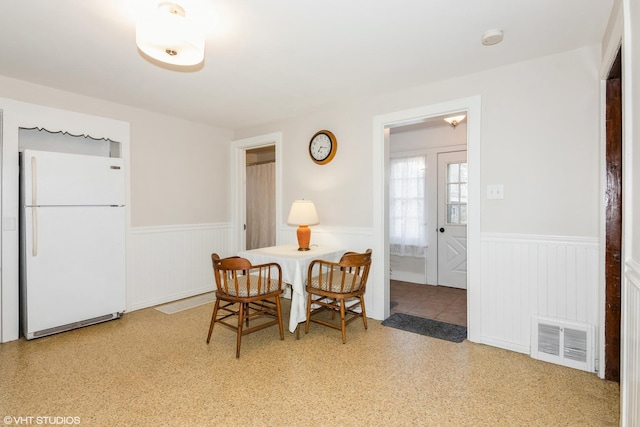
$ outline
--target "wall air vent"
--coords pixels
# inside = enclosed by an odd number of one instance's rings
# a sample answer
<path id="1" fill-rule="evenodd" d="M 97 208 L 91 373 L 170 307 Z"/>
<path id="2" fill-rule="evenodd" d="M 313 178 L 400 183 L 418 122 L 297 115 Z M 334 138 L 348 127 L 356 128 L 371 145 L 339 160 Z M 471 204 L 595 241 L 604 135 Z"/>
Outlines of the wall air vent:
<path id="1" fill-rule="evenodd" d="M 545 361 L 594 373 L 595 363 L 595 347 L 594 343 L 595 335 L 595 329 L 592 325 L 556 319 L 533 316 L 532 322 L 531 345 L 531 357 Z"/>

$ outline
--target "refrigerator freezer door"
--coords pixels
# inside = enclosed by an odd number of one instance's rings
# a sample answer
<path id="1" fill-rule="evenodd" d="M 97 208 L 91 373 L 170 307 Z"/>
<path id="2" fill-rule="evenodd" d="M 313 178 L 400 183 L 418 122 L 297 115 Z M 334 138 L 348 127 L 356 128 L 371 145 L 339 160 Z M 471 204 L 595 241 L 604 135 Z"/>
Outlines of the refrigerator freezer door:
<path id="1" fill-rule="evenodd" d="M 24 209 L 24 239 L 22 251 L 23 263 L 23 303 L 23 334 L 31 339 L 34 332 L 69 324 L 113 313 L 122 313 L 125 309 L 125 260 L 124 249 L 125 211 L 123 207 L 43 207 Z M 33 246 L 36 238 L 37 250 L 34 257 Z M 34 227 L 34 214 L 38 218 Z"/>
<path id="2" fill-rule="evenodd" d="M 28 206 L 35 204 L 42 206 L 121 205 L 125 205 L 125 172 L 123 159 L 31 150 L 25 150 L 22 156 L 23 198 L 23 203 Z"/>

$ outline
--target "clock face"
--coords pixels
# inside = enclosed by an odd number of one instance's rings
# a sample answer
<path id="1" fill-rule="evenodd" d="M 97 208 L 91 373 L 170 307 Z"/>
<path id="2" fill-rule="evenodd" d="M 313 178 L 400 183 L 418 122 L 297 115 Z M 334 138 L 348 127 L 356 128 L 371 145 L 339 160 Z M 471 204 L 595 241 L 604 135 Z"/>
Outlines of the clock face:
<path id="1" fill-rule="evenodd" d="M 332 160 L 337 149 L 337 143 L 333 134 L 328 131 L 318 131 L 312 138 L 309 145 L 309 152 L 313 161 L 318 164 L 325 164 Z"/>

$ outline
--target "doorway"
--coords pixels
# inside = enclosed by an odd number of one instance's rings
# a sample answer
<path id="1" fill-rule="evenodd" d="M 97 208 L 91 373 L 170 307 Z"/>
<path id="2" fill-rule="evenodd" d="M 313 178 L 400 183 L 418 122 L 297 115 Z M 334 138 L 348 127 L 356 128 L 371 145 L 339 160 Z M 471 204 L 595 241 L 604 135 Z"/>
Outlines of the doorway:
<path id="1" fill-rule="evenodd" d="M 390 311 L 390 259 L 388 233 L 388 164 L 390 145 L 390 128 L 424 122 L 426 119 L 459 111 L 467 111 L 467 147 L 469 171 L 469 199 L 467 233 L 468 237 L 467 286 L 468 297 L 467 312 L 468 322 L 467 337 L 470 341 L 477 342 L 481 341 L 482 321 L 481 311 L 480 266 L 480 205 L 481 193 L 480 189 L 481 107 L 481 95 L 395 112 L 373 117 L 373 207 L 373 250 L 376 255 L 371 270 L 370 304 L 372 317 L 382 319 L 389 317 Z"/>
<path id="2" fill-rule="evenodd" d="M 231 169 L 232 209 L 232 228 L 233 232 L 232 253 L 247 249 L 246 221 L 247 217 L 247 190 L 246 186 L 247 170 L 247 153 L 262 151 L 273 152 L 275 166 L 275 188 L 272 197 L 274 212 L 275 244 L 279 244 L 279 228 L 282 223 L 281 193 L 282 173 L 281 149 L 282 143 L 282 134 L 279 132 L 233 141 L 231 147 Z"/>
<path id="3" fill-rule="evenodd" d="M 245 199 L 246 211 L 246 250 L 264 247 L 274 246 L 276 241 L 275 202 L 275 148 L 273 145 L 246 150 L 246 195 Z"/>
<path id="4" fill-rule="evenodd" d="M 604 379 L 620 382 L 621 297 L 622 251 L 622 172 L 623 163 L 622 140 L 622 65 L 621 50 L 619 50 L 606 80 L 606 159 L 605 210 L 606 214 L 605 223 L 605 287 L 604 334 Z"/>
<path id="5" fill-rule="evenodd" d="M 451 115 L 442 115 L 424 119 L 419 123 L 390 128 L 389 191 L 390 290 L 390 313 L 403 313 L 463 326 L 467 326 L 466 263 L 467 248 L 466 235 L 468 188 L 467 157 L 467 130 L 466 121 L 451 127 L 445 119 Z M 420 248 L 419 243 L 426 245 L 426 249 Z"/>

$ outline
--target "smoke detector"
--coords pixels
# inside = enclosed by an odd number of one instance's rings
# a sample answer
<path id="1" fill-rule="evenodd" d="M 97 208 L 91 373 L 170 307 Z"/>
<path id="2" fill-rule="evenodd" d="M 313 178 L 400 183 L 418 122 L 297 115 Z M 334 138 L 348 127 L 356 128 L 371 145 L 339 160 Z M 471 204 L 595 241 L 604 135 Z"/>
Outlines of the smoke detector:
<path id="1" fill-rule="evenodd" d="M 486 46 L 493 45 L 500 43 L 503 39 L 503 31 L 499 29 L 492 29 L 494 30 L 489 30 L 484 33 L 482 37 L 482 44 Z"/>

